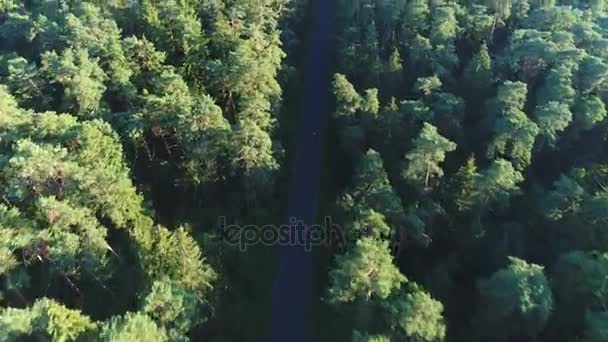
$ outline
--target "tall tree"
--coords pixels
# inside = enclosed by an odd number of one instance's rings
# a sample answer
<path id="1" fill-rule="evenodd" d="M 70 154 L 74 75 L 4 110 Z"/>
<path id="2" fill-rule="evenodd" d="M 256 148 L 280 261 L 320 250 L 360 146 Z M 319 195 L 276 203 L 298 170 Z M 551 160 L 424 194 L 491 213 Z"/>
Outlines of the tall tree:
<path id="1" fill-rule="evenodd" d="M 608 294 L 606 286 L 606 278 L 608 274 L 608 255 L 595 252 L 572 251 L 559 257 L 553 271 L 552 278 L 556 301 L 556 318 L 566 334 L 571 334 L 568 330 L 572 332 L 581 331 L 584 325 L 586 312 L 600 310 L 608 303 Z"/>
<path id="2" fill-rule="evenodd" d="M 431 178 L 436 176 L 439 177 L 443 176 L 443 171 L 440 165 L 445 159 L 445 153 L 456 150 L 456 144 L 443 137 L 438 133 L 437 128 L 428 123 L 424 123 L 423 127 L 415 141 L 412 151 L 408 152 L 405 157 L 408 161 L 407 165 L 403 173 L 404 178 L 421 186 L 425 189 L 428 189 Z"/>
<path id="3" fill-rule="evenodd" d="M 333 90 L 337 105 L 336 114 L 338 115 L 349 116 L 354 114 L 360 107 L 363 100 L 357 92 L 354 87 L 347 79 L 345 75 L 339 74 L 335 74 L 333 82 Z"/>
<path id="4" fill-rule="evenodd" d="M 493 274 L 490 278 L 482 280 L 479 285 L 481 299 L 478 315 L 480 332 L 482 339 L 491 338 L 495 340 L 505 341 L 514 338 L 535 339 L 542 330 L 547 322 L 553 308 L 553 296 L 542 266 L 527 263 L 523 260 L 511 257 L 509 266 Z"/>
<path id="5" fill-rule="evenodd" d="M 363 238 L 357 241 L 352 250 L 343 255 L 339 255 L 336 259 L 336 266 L 330 273 L 330 286 L 328 291 L 329 301 L 333 303 L 348 303 L 357 300 L 385 299 L 394 291 L 399 289 L 406 279 L 394 264 L 387 241 L 381 241 L 370 238 Z"/>
<path id="6" fill-rule="evenodd" d="M 96 325 L 90 318 L 82 314 L 77 310 L 69 309 L 51 299 L 44 298 L 36 301 L 33 306 L 25 309 L 7 308 L 0 311 L 0 339 L 4 341 L 18 341 L 28 337 L 42 339 L 48 337 L 55 341 L 70 341 L 85 337 L 88 334 L 95 333 Z"/>
<path id="7" fill-rule="evenodd" d="M 418 341 L 443 341 L 446 335 L 446 328 L 443 316 L 443 305 L 438 301 L 432 298 L 430 295 L 414 284 L 408 293 L 404 294 L 400 294 L 389 303 L 387 303 L 396 334 L 399 339 L 412 339 Z"/>
<path id="8" fill-rule="evenodd" d="M 471 86 L 472 93 L 481 91 L 483 93 L 487 93 L 488 89 L 493 83 L 492 61 L 488 49 L 486 42 L 484 41 L 481 45 L 478 52 L 473 57 L 468 64 L 464 72 L 464 77 L 470 88 Z"/>
<path id="9" fill-rule="evenodd" d="M 514 164 L 518 169 L 522 169 L 529 165 L 531 161 L 532 148 L 539 130 L 538 126 L 531 120 L 527 116 L 523 110 L 526 98 L 527 88 L 525 84 L 520 82 L 516 82 L 506 81 L 499 87 L 497 96 L 494 102 L 492 109 L 495 114 L 494 130 L 494 137 L 488 148 L 488 156 L 493 157 L 497 155 L 504 155 L 510 157 Z"/>
<path id="10" fill-rule="evenodd" d="M 503 209 L 508 207 L 510 197 L 519 191 L 518 184 L 523 181 L 523 177 L 521 173 L 514 169 L 511 163 L 502 159 L 497 159 L 485 170 L 480 173 L 475 179 L 474 186 L 474 191 L 472 197 L 476 206 L 481 209 L 487 209 L 494 208 Z"/>

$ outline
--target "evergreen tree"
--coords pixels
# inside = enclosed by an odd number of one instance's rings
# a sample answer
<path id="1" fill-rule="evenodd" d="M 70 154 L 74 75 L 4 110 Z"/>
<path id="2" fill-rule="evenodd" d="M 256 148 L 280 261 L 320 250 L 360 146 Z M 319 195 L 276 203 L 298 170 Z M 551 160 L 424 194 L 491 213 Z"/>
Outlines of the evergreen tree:
<path id="1" fill-rule="evenodd" d="M 343 115 L 348 116 L 352 115 L 360 108 L 362 100 L 361 97 L 354 88 L 352 84 L 347 80 L 346 76 L 339 74 L 334 75 L 333 87 L 334 95 L 336 98 L 337 107 L 336 112 L 337 115 Z"/>
<path id="2" fill-rule="evenodd" d="M 88 317 L 83 315 L 77 310 L 69 309 L 51 299 L 44 298 L 36 301 L 31 307 L 23 309 L 10 308 L 6 308 L 0 311 L 0 340 L 5 341 L 19 341 L 27 337 L 50 338 L 54 341 L 70 341 L 82 338 L 88 333 L 93 333 L 96 329 L 96 324 Z"/>
<path id="3" fill-rule="evenodd" d="M 523 338 L 535 338 L 544 327 L 553 308 L 553 300 L 552 293 L 541 265 L 530 264 L 518 258 L 510 258 L 510 264 L 507 268 L 496 272 L 488 279 L 482 280 L 479 285 L 481 301 L 478 317 L 480 324 L 479 328 L 483 338 L 490 338 L 501 341 L 516 337 Z"/>
<path id="4" fill-rule="evenodd" d="M 471 87 L 473 92 L 481 91 L 483 93 L 487 93 L 488 89 L 493 84 L 492 61 L 485 40 L 481 45 L 479 51 L 473 57 L 469 63 L 464 73 L 467 84 Z"/>
<path id="5" fill-rule="evenodd" d="M 471 156 L 464 165 L 459 168 L 458 172 L 454 175 L 452 180 L 453 184 L 453 188 L 451 190 L 454 197 L 454 202 L 459 211 L 465 211 L 473 208 L 474 204 L 475 182 L 476 178 L 479 176 L 475 162 L 475 158 Z"/>
<path id="6" fill-rule="evenodd" d="M 445 159 L 445 153 L 456 150 L 456 144 L 443 137 L 438 133 L 437 128 L 425 122 L 421 131 L 415 141 L 413 150 L 406 154 L 406 158 L 408 162 L 407 166 L 403 173 L 404 178 L 421 186 L 426 190 L 429 186 L 429 182 L 433 176 L 439 177 L 443 176 L 443 171 L 440 165 Z"/>
<path id="7" fill-rule="evenodd" d="M 393 262 L 393 258 L 390 254 L 388 242 L 376 240 L 371 238 L 363 238 L 358 241 L 351 251 L 336 258 L 336 266 L 330 273 L 330 286 L 328 291 L 329 301 L 333 303 L 348 303 L 357 300 L 385 299 L 394 291 L 399 289 L 406 279 L 399 271 Z"/>
<path id="8" fill-rule="evenodd" d="M 514 169 L 511 163 L 502 159 L 497 159 L 485 170 L 480 173 L 475 179 L 474 186 L 474 191 L 472 196 L 474 204 L 479 208 L 486 209 L 491 207 L 502 208 L 508 207 L 510 197 L 519 191 L 518 185 L 523 179 L 521 173 Z"/>
<path id="9" fill-rule="evenodd" d="M 152 319 L 144 314 L 138 313 L 128 313 L 121 317 L 116 317 L 105 323 L 101 328 L 101 341 L 110 341 L 125 342 L 134 340 L 143 339 L 147 341 L 160 342 L 169 341 L 166 331 L 165 330 L 157 326 Z"/>
<path id="10" fill-rule="evenodd" d="M 526 116 L 525 112 L 523 112 L 527 89 L 525 83 L 507 81 L 499 88 L 494 109 L 496 117 L 494 125 L 494 137 L 488 148 L 488 156 L 492 157 L 498 154 L 510 157 L 517 168 L 522 169 L 529 165 L 531 161 L 532 149 L 536 136 L 539 132 L 538 126 Z"/>
<path id="11" fill-rule="evenodd" d="M 391 318 L 396 326 L 397 333 L 401 338 L 412 339 L 419 341 L 440 341 L 444 340 L 446 333 L 446 328 L 443 316 L 443 305 L 421 289 L 415 285 L 409 293 L 401 295 L 391 301 L 388 305 Z"/>
<path id="12" fill-rule="evenodd" d="M 585 315 L 588 310 L 593 311 L 603 307 L 608 300 L 608 293 L 606 287 L 606 277 L 608 273 L 608 255 L 593 252 L 587 253 L 580 251 L 573 251 L 560 256 L 554 268 L 552 276 L 557 306 L 556 316 L 561 324 L 573 331 L 579 331 L 584 323 Z"/>

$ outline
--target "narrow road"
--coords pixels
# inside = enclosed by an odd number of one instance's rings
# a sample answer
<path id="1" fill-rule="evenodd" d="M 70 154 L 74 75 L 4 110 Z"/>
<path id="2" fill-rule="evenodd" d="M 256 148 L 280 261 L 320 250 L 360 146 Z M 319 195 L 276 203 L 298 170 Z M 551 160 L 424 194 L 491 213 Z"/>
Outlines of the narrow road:
<path id="1" fill-rule="evenodd" d="M 302 107 L 292 173 L 290 181 L 287 210 L 287 223 L 293 217 L 305 224 L 300 229 L 315 223 L 318 204 L 323 135 L 328 122 L 328 90 L 330 85 L 331 35 L 333 16 L 331 12 L 333 0 L 313 0 L 313 31 L 310 37 L 302 101 Z M 280 267 L 271 293 L 272 303 L 272 312 L 269 341 L 274 342 L 310 342 L 312 334 L 311 308 L 316 299 L 313 294 L 313 255 L 302 246 L 290 245 L 292 246 L 280 246 Z"/>

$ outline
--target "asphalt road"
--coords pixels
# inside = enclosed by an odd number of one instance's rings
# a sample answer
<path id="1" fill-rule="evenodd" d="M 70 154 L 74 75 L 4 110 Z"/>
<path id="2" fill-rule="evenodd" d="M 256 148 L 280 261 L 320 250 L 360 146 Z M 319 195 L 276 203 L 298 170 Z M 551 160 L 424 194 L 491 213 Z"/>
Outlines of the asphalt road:
<path id="1" fill-rule="evenodd" d="M 323 135 L 329 118 L 328 101 L 328 91 L 331 79 L 330 61 L 331 45 L 331 30 L 333 18 L 331 11 L 333 0 L 313 0 L 313 31 L 310 37 L 306 69 L 301 113 L 292 172 L 290 180 L 287 210 L 287 223 L 293 217 L 305 224 L 297 229 L 307 229 L 304 227 L 315 223 L 318 204 Z M 303 246 L 293 245 L 280 246 L 280 264 L 278 274 L 272 289 L 272 312 L 269 341 L 274 342 L 311 342 L 312 330 L 311 310 L 315 299 L 313 293 L 313 254 L 309 251 L 305 251 Z"/>

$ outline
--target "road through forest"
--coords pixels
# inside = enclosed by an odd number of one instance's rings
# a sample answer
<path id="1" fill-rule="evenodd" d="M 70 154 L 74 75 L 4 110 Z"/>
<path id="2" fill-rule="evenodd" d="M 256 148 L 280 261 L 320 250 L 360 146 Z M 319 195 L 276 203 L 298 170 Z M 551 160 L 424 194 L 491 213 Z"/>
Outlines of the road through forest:
<path id="1" fill-rule="evenodd" d="M 318 204 L 321 168 L 323 135 L 329 118 L 328 100 L 331 77 L 330 63 L 331 57 L 331 28 L 333 24 L 332 0 L 313 0 L 312 22 L 307 61 L 302 98 L 302 106 L 289 187 L 287 210 L 287 222 L 293 217 L 305 224 L 300 229 L 315 223 Z M 272 288 L 271 298 L 272 312 L 269 335 L 269 342 L 311 342 L 312 328 L 311 309 L 316 298 L 313 294 L 313 254 L 309 251 L 305 251 L 303 246 L 279 246 L 279 270 Z"/>

